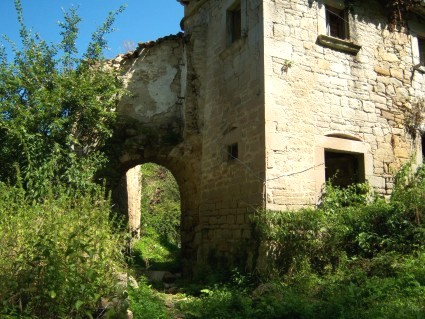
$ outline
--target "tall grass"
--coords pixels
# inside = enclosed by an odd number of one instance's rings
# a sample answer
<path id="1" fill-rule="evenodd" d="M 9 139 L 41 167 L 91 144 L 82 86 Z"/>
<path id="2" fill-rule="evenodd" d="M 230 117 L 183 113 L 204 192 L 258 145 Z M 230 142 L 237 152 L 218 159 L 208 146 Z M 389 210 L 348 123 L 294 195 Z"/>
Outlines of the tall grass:
<path id="1" fill-rule="evenodd" d="M 37 201 L 29 201 L 25 196 L 25 191 L 18 186 L 9 186 L 0 182 L 0 315 L 30 316 L 34 318 L 77 318 L 88 317 L 96 313 L 101 297 L 113 298 L 116 294 L 117 274 L 124 266 L 121 237 L 114 229 L 114 223 L 110 220 L 111 206 L 101 187 L 97 187 L 96 191 L 88 194 L 70 194 L 64 189 L 57 189 L 41 200 Z"/>

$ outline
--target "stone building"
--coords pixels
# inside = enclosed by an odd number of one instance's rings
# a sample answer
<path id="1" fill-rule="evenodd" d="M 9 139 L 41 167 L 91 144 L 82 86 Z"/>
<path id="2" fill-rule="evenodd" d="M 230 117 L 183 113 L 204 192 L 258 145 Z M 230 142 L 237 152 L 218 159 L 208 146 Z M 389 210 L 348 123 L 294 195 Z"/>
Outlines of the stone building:
<path id="1" fill-rule="evenodd" d="M 118 109 L 125 122 L 123 149 L 120 159 L 122 171 L 148 161 L 156 162 L 170 169 L 180 186 L 182 202 L 182 249 L 186 265 L 211 266 L 241 262 L 254 268 L 258 254 L 251 232 L 250 215 L 258 209 L 288 210 L 317 205 L 324 181 L 338 172 L 335 182 L 343 186 L 353 182 L 369 182 L 379 194 L 389 195 L 393 186 L 393 177 L 398 168 L 411 158 L 422 162 L 421 114 L 425 89 L 425 21 L 422 1 L 397 25 L 388 24 L 391 8 L 385 8 L 381 1 L 305 0 L 180 0 L 185 7 L 185 15 L 181 23 L 185 33 L 142 44 L 134 51 L 118 57 L 113 64 L 123 70 L 131 94 L 123 100 Z"/>

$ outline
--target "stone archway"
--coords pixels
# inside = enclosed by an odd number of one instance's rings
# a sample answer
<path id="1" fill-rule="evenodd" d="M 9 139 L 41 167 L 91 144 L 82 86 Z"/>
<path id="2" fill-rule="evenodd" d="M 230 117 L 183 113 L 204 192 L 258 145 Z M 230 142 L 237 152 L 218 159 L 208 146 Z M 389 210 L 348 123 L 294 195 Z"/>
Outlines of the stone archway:
<path id="1" fill-rule="evenodd" d="M 129 228 L 132 233 L 136 237 L 140 235 L 140 198 L 141 194 L 139 169 L 141 164 L 152 162 L 161 165 L 170 171 L 175 178 L 180 190 L 181 218 L 180 226 L 182 267 L 185 273 L 190 273 L 192 267 L 196 262 L 195 231 L 199 221 L 198 211 L 199 203 L 199 191 L 196 182 L 199 171 L 199 162 L 188 159 L 185 162 L 183 155 L 180 160 L 160 161 L 153 161 L 151 156 L 149 159 L 143 158 L 136 162 L 132 161 L 121 163 L 119 184 L 112 188 L 115 194 L 115 201 L 119 201 L 118 205 L 122 213 L 128 215 Z"/>
<path id="2" fill-rule="evenodd" d="M 120 210 L 129 214 L 130 227 L 137 237 L 139 225 L 130 222 L 139 218 L 132 212 L 138 209 L 129 203 L 134 196 L 138 196 L 139 190 L 133 188 L 138 181 L 131 168 L 149 162 L 164 166 L 173 174 L 180 188 L 182 217 L 181 224 L 181 236 L 183 271 L 190 271 L 191 267 L 196 261 L 197 254 L 194 242 L 196 228 L 199 223 L 199 190 L 201 170 L 201 137 L 197 128 L 197 119 L 199 115 L 196 111 L 197 98 L 191 90 L 187 91 L 187 79 L 190 73 L 187 66 L 183 34 L 161 38 L 156 41 L 142 44 L 133 52 L 119 56 L 111 62 L 111 67 L 119 69 L 122 73 L 122 78 L 129 92 L 120 102 L 117 108 L 119 119 L 115 132 L 113 146 L 110 150 L 110 169 L 116 177 L 110 188 L 119 194 L 113 197 L 119 202 Z"/>

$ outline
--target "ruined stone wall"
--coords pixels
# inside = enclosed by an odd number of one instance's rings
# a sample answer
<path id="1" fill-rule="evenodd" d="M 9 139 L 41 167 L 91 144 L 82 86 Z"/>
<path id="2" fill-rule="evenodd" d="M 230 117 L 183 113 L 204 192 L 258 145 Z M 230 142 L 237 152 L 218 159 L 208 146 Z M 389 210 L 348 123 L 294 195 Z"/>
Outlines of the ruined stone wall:
<path id="1" fill-rule="evenodd" d="M 201 116 L 198 123 L 198 128 L 202 138 L 202 156 L 201 167 L 199 221 L 196 231 L 195 245 L 198 246 L 197 255 L 198 262 L 214 267 L 213 265 L 238 262 L 245 263 L 247 256 L 240 256 L 252 249 L 247 244 L 251 236 L 249 224 L 249 213 L 263 204 L 263 184 L 265 160 L 264 143 L 264 122 L 262 29 L 262 1 L 258 0 L 241 1 L 242 37 L 233 43 L 228 43 L 228 32 L 227 11 L 237 2 L 232 0 L 216 0 L 214 1 L 192 1 L 186 9 L 184 24 L 187 41 L 188 65 L 190 66 L 188 80 L 196 90 L 198 112 Z M 238 159 L 229 159 L 228 146 L 238 143 Z"/>
<path id="2" fill-rule="evenodd" d="M 137 146 L 144 145 L 146 151 L 157 146 L 167 144 L 177 144 L 171 140 L 173 135 L 176 140 L 181 138 L 183 127 L 184 108 L 182 104 L 181 96 L 182 86 L 181 79 L 185 71 L 185 66 L 182 62 L 183 58 L 183 41 L 181 36 L 173 36 L 168 38 L 161 39 L 155 42 L 143 43 L 133 52 L 118 57 L 114 61 L 123 73 L 123 78 L 129 93 L 122 98 L 118 107 L 119 116 L 127 123 L 127 134 L 134 139 Z M 133 128 L 130 124 L 135 123 Z"/>
<path id="3" fill-rule="evenodd" d="M 420 153 L 418 139 L 414 140 L 405 130 L 405 114 L 413 97 L 423 96 L 424 88 L 423 73 L 413 70 L 414 61 L 412 48 L 414 37 L 408 32 L 389 32 L 386 27 L 388 19 L 382 7 L 375 1 L 356 3 L 348 17 L 350 40 L 361 47 L 357 54 L 344 52 L 319 43 L 319 35 L 326 32 L 324 1 L 290 0 L 264 0 L 265 38 L 265 100 L 267 171 L 267 207 L 271 209 L 296 209 L 303 206 L 317 204 L 321 186 L 325 182 L 323 150 L 335 148 L 345 152 L 364 153 L 366 179 L 381 194 L 390 194 L 393 184 L 393 174 L 409 157 Z"/>
<path id="4" fill-rule="evenodd" d="M 169 169 L 176 179 L 180 189 L 182 217 L 181 225 L 182 235 L 182 257 L 185 271 L 189 271 L 196 258 L 196 247 L 193 246 L 195 233 L 194 229 L 198 222 L 200 167 L 201 151 L 199 134 L 192 124 L 196 121 L 197 114 L 193 109 L 194 102 L 192 90 L 186 87 L 188 73 L 187 58 L 182 34 L 159 39 L 155 42 L 143 43 L 133 52 L 118 57 L 112 62 L 113 66 L 120 69 L 129 94 L 123 98 L 117 108 L 120 120 L 115 134 L 118 162 L 118 167 L 114 167 L 123 177 L 128 170 L 137 165 L 149 162 L 159 164 Z M 127 206 L 131 214 L 132 201 L 140 201 L 137 196 L 127 197 L 129 201 Z M 123 185 L 134 189 L 125 193 L 138 193 L 134 186 L 127 183 Z"/>

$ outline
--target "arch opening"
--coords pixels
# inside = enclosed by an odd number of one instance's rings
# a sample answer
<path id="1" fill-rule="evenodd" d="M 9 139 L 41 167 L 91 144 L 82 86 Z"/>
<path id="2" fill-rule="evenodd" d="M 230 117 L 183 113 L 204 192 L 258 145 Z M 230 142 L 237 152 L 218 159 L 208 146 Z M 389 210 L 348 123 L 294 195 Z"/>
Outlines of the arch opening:
<path id="1" fill-rule="evenodd" d="M 160 165 L 149 162 L 138 166 L 139 174 L 140 197 L 137 199 L 139 203 L 140 217 L 139 221 L 140 227 L 140 234 L 138 239 L 134 241 L 133 250 L 135 260 L 141 268 L 152 270 L 166 270 L 172 272 L 177 272 L 181 271 L 181 199 L 180 190 L 176 179 L 170 170 Z"/>
<path id="2" fill-rule="evenodd" d="M 165 270 L 173 272 L 177 272 L 181 270 L 181 198 L 179 186 L 176 179 L 170 170 L 160 165 L 151 162 L 139 165 L 130 169 L 126 172 L 127 204 L 129 227 L 133 235 L 132 250 L 135 263 L 140 269 L 159 270 Z"/>

